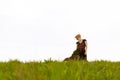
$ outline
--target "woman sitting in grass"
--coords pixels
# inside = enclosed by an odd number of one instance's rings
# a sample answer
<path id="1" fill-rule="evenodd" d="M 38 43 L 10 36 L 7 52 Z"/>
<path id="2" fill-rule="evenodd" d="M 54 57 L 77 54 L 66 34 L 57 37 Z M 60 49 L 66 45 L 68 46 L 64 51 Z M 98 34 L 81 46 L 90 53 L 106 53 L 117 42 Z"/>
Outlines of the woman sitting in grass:
<path id="1" fill-rule="evenodd" d="M 64 61 L 69 60 L 87 60 L 87 40 L 86 39 L 82 39 L 80 34 L 78 34 L 74 37 L 79 41 L 76 42 L 77 46 L 76 50 L 74 51 L 71 57 L 65 59 Z"/>

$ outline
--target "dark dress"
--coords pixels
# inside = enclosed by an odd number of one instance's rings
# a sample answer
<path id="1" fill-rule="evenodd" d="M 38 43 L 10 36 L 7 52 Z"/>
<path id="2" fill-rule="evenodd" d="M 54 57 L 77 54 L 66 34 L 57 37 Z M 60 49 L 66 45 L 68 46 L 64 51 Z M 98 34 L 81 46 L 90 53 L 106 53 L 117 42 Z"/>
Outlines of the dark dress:
<path id="1" fill-rule="evenodd" d="M 85 53 L 85 47 L 86 47 L 85 43 L 86 39 L 83 39 L 82 43 L 76 42 L 77 46 L 77 48 L 73 53 L 71 57 L 71 58 L 75 59 L 79 57 L 80 60 L 87 60 L 87 55 Z"/>

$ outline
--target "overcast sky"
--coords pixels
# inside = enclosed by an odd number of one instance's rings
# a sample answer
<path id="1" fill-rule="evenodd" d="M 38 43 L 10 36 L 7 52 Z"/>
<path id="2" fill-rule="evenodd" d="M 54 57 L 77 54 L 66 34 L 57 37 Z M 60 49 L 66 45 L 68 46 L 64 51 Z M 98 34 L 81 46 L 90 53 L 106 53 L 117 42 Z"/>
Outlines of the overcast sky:
<path id="1" fill-rule="evenodd" d="M 88 53 L 87 51 L 89 61 L 96 60 L 105 60 L 116 61 L 120 61 L 120 7 L 120 1 L 118 0 L 0 0 L 0 61 L 4 61 L 12 59 L 17 59 L 23 61 L 42 60 L 52 58 L 50 59 L 57 60 L 62 60 L 67 57 L 71 56 L 72 52 L 76 49 L 76 41 L 74 37 L 76 34 L 80 33 L 82 36 L 82 38 L 87 39 L 88 43 Z"/>

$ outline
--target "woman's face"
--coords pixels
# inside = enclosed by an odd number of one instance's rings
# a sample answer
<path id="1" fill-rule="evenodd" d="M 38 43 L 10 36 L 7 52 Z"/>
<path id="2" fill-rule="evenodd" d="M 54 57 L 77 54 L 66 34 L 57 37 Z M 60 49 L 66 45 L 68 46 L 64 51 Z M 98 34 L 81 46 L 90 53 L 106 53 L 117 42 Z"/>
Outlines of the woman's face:
<path id="1" fill-rule="evenodd" d="M 81 37 L 79 37 L 78 40 L 81 40 Z"/>
<path id="2" fill-rule="evenodd" d="M 74 37 L 78 40 L 81 40 L 81 35 L 79 34 Z"/>

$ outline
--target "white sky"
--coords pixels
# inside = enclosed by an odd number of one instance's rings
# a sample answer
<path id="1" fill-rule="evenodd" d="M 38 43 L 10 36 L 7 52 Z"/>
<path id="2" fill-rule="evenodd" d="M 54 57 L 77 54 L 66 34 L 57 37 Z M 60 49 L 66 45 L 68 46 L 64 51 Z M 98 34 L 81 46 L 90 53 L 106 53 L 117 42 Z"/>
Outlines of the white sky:
<path id="1" fill-rule="evenodd" d="M 47 59 L 51 58 L 55 60 L 62 60 L 67 57 L 71 56 L 72 52 L 75 50 L 76 46 L 76 41 L 74 37 L 76 34 L 81 33 L 82 37 L 88 40 L 88 59 L 89 61 L 96 60 L 101 60 L 120 61 L 120 46 L 119 48 L 120 42 L 120 1 L 118 0 L 0 0 L 0 61 L 4 61 L 12 59 L 18 59 L 22 61 L 41 60 Z"/>

